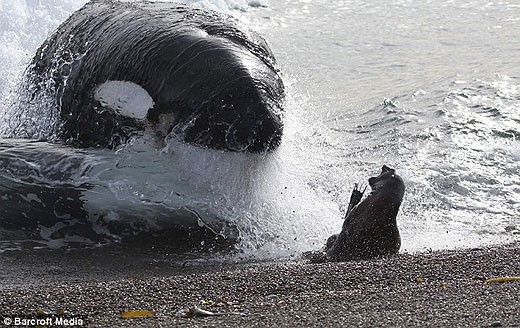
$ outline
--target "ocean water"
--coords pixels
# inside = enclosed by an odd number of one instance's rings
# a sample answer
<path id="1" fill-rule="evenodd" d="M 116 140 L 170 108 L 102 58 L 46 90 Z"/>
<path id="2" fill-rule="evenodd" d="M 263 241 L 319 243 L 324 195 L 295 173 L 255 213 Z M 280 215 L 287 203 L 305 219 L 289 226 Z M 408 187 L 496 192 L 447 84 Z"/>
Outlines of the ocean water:
<path id="1" fill-rule="evenodd" d="M 404 179 L 407 189 L 398 218 L 403 252 L 474 247 L 520 240 L 520 6 L 513 2 L 463 1 L 431 1 L 416 3 L 409 1 L 267 1 L 205 0 L 190 2 L 195 6 L 216 10 L 232 15 L 265 37 L 277 59 L 287 88 L 287 100 L 284 117 L 285 132 L 280 149 L 269 155 L 248 155 L 209 151 L 173 144 L 161 151 L 148 151 L 145 140 L 137 140 L 116 152 L 60 148 L 41 143 L 38 148 L 42 156 L 34 156 L 33 146 L 17 140 L 2 156 L 11 160 L 0 169 L 0 184 L 20 184 L 20 176 L 31 176 L 33 181 L 57 188 L 71 188 L 84 203 L 85 210 L 90 213 L 88 229 L 104 237 L 101 241 L 84 232 L 84 223 L 69 217 L 53 222 L 33 217 L 35 234 L 0 228 L 0 251 L 35 248 L 71 247 L 75 245 L 96 245 L 119 240 L 119 235 L 107 228 L 107 221 L 128 222 L 132 233 L 149 233 L 168 228 L 173 217 L 196 223 L 240 239 L 237 249 L 246 256 L 257 259 L 293 257 L 306 250 L 319 248 L 330 234 L 339 232 L 352 187 L 378 174 L 383 163 L 393 167 Z M 69 15 L 84 4 L 85 0 L 1 0 L 0 5 L 0 133 L 5 136 L 9 130 L 9 115 L 19 100 L 16 87 L 26 66 L 43 40 Z M 42 201 L 28 191 L 24 199 L 29 203 Z M 226 229 L 228 222 L 237 229 Z M 5 199 L 0 206 L 10 206 Z"/>

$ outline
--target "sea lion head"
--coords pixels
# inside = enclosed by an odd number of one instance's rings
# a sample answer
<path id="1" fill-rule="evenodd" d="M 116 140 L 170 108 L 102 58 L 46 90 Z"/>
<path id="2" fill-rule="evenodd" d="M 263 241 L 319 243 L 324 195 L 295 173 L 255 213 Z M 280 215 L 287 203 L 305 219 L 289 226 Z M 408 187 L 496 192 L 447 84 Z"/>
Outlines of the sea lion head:
<path id="1" fill-rule="evenodd" d="M 392 203 L 400 205 L 404 195 L 405 189 L 404 183 L 401 177 L 396 174 L 395 170 L 385 165 L 383 165 L 381 173 L 379 176 L 369 178 L 368 181 L 370 186 L 372 190 L 372 195 L 377 194 L 382 197 L 386 199 L 392 200 Z"/>

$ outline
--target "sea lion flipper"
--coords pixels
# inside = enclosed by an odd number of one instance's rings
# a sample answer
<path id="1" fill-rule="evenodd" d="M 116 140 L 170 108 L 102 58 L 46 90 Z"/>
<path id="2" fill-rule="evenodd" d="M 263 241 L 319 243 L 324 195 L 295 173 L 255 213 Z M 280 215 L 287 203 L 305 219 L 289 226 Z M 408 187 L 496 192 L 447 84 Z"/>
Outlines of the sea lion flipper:
<path id="1" fill-rule="evenodd" d="M 349 203 L 345 217 L 346 220 L 349 216 L 352 210 L 361 200 L 365 191 L 366 191 L 366 186 L 363 191 L 360 191 L 358 183 L 356 183 L 355 182 L 353 191 L 352 191 Z"/>

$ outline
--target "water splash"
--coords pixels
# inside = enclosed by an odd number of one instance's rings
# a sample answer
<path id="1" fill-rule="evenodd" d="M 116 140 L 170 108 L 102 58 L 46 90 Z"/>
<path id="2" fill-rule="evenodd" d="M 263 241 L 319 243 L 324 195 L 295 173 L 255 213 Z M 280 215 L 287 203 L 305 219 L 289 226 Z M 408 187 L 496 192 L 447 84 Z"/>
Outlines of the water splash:
<path id="1" fill-rule="evenodd" d="M 401 74 L 402 51 L 392 57 L 390 52 L 369 51 L 385 58 L 377 58 L 378 67 L 363 64 L 368 53 L 361 48 L 374 44 L 362 39 L 378 39 L 382 32 L 361 27 L 356 30 L 371 31 L 368 36 L 362 33 L 351 43 L 362 45 L 360 49 L 341 40 L 334 47 L 315 39 L 316 49 L 307 49 L 308 37 L 301 38 L 301 25 L 297 29 L 290 37 L 297 49 L 306 49 L 303 65 L 290 47 L 284 48 L 279 44 L 274 48 L 286 72 L 285 80 L 290 84 L 284 140 L 279 150 L 268 158 L 229 157 L 221 153 L 192 153 L 174 144 L 162 153 L 146 153 L 140 149 L 139 141 L 115 154 L 95 154 L 95 164 L 80 178 L 71 178 L 75 182 L 96 184 L 82 195 L 93 211 L 106 209 L 105 218 L 114 221 L 122 220 L 117 214 L 121 207 L 131 214 L 146 218 L 150 212 L 176 208 L 198 208 L 201 224 L 212 224 L 211 216 L 217 214 L 240 227 L 241 249 L 252 256 L 265 257 L 291 256 L 302 250 L 319 248 L 329 234 L 339 231 L 352 184 L 364 181 L 378 171 L 383 163 L 395 167 L 405 180 L 407 191 L 398 219 L 405 251 L 477 246 L 519 239 L 520 234 L 519 143 L 519 81 L 517 77 L 501 76 L 461 81 L 446 63 L 425 71 L 423 58 L 431 58 L 431 44 L 426 41 L 420 44 L 427 55 L 410 61 L 410 69 Z M 68 14 L 82 5 L 85 1 L 22 2 L 10 0 L 0 2 L 2 45 L 0 49 L 0 90 L 3 108 L 21 72 L 40 43 Z M 280 33 L 266 21 L 288 28 L 287 17 L 267 19 L 262 16 L 252 20 L 265 33 Z M 233 6 L 233 1 L 193 1 L 226 12 Z M 455 27 L 457 37 L 466 39 L 472 24 L 465 24 L 463 34 Z M 172 167 L 182 173 L 168 181 L 163 177 Z M 345 103 L 345 94 L 359 93 L 354 105 Z M 140 162 L 151 158 L 157 158 L 146 172 Z M 483 75 L 496 69 L 497 55 Z M 418 48 L 415 43 L 405 43 L 404 52 Z M 345 85 L 345 76 L 357 77 L 350 87 Z M 34 31 L 31 23 L 36 19 L 43 28 Z M 421 32 L 425 30 L 403 27 L 402 32 Z M 328 99 L 319 99 L 320 92 L 333 94 Z M 415 14 L 409 16 L 406 24 L 413 26 Z M 475 67 L 459 64 L 459 69 L 468 71 Z M 36 198 L 27 193 L 27 202 L 37 202 Z M 418 40 L 415 34 L 407 35 L 406 40 Z M 373 92 L 382 98 L 374 105 Z M 106 233 L 106 224 L 94 228 Z M 273 36 L 270 42 L 287 43 L 287 39 L 278 41 Z M 135 228 L 151 227 L 147 221 Z M 245 9 L 246 1 L 234 1 Z M 409 76 L 413 70 L 421 71 L 419 75 Z M 439 51 L 451 49 L 437 44 Z M 395 49 L 385 42 L 383 49 Z M 293 7 L 292 11 L 302 14 L 301 9 Z M 322 23 L 316 20 L 307 29 Z M 393 26 L 393 22 L 385 18 L 385 24 Z M 387 75 L 387 62 L 393 73 Z M 352 67 L 348 72 L 337 67 Z M 367 24 L 362 19 L 351 22 Z M 309 85 L 302 85 L 310 75 Z M 176 184 L 177 191 L 167 187 Z M 465 63 L 481 62 L 468 59 Z M 425 26 L 435 26 L 426 21 Z M 19 238 L 13 233 L 9 238 Z"/>

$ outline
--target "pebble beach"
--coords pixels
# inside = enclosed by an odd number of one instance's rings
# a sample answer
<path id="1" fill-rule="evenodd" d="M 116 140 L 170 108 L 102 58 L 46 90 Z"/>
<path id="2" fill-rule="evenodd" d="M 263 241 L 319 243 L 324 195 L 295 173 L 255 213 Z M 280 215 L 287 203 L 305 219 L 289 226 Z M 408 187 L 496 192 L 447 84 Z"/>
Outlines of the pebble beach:
<path id="1" fill-rule="evenodd" d="M 144 256 L 122 258 L 117 256 L 109 257 L 87 250 L 57 253 L 46 251 L 30 256 L 13 253 L 0 253 L 1 263 L 0 315 L 4 324 L 18 317 L 54 320 L 59 317 L 68 319 L 77 326 L 100 327 L 302 327 L 520 327 L 520 242 L 484 248 L 404 254 L 391 258 L 343 263 L 327 263 L 313 264 L 302 260 L 259 263 L 192 266 L 187 262 L 180 268 L 164 261 L 148 259 Z"/>

